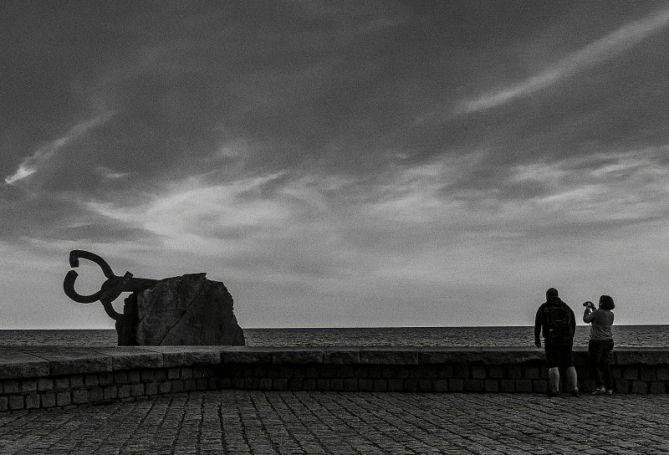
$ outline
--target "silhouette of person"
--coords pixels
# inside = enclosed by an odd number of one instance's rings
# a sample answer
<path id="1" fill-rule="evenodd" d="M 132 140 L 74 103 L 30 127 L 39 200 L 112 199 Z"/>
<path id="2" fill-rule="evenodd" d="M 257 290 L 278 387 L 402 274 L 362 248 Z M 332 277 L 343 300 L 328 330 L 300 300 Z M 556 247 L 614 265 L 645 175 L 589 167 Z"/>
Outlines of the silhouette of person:
<path id="1" fill-rule="evenodd" d="M 578 388 L 577 375 L 573 360 L 572 351 L 575 328 L 575 315 L 569 306 L 559 298 L 557 289 L 551 288 L 546 291 L 546 302 L 541 304 L 536 314 L 534 331 L 535 339 L 535 345 L 540 348 L 542 343 L 539 335 L 543 334 L 548 373 L 549 388 L 548 396 L 557 396 L 560 391 L 560 370 L 566 371 L 566 386 L 568 391 L 577 397 L 579 392 Z"/>
<path id="2" fill-rule="evenodd" d="M 591 302 L 584 303 L 585 309 L 583 317 L 583 322 L 591 324 L 590 331 L 590 338 L 588 346 L 590 371 L 595 383 L 596 388 L 592 393 L 596 395 L 599 394 L 613 394 L 610 364 L 610 354 L 613 350 L 614 344 L 612 332 L 612 327 L 614 319 L 614 315 L 611 310 L 615 307 L 613 299 L 607 295 L 601 295 L 599 301 L 599 308 L 594 310 L 594 304 Z"/>

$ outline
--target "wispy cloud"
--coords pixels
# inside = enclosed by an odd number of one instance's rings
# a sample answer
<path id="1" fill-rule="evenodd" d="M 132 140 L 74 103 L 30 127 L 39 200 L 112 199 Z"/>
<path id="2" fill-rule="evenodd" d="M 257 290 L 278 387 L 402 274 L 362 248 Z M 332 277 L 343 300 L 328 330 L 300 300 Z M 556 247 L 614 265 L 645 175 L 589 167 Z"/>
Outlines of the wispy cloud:
<path id="1" fill-rule="evenodd" d="M 55 154 L 66 146 L 82 136 L 92 129 L 110 118 L 110 114 L 104 114 L 77 124 L 71 128 L 62 136 L 40 147 L 31 155 L 25 158 L 14 173 L 5 178 L 5 183 L 11 185 L 29 177 L 37 172 L 39 168 Z"/>
<path id="2" fill-rule="evenodd" d="M 508 103 L 515 99 L 529 95 L 556 83 L 564 78 L 610 58 L 636 45 L 654 33 L 658 32 L 669 24 L 669 8 L 652 13 L 640 20 L 626 24 L 608 35 L 582 48 L 544 70 L 520 82 L 504 88 L 484 94 L 473 99 L 467 99 L 459 103 L 455 110 L 456 115 L 484 110 Z"/>

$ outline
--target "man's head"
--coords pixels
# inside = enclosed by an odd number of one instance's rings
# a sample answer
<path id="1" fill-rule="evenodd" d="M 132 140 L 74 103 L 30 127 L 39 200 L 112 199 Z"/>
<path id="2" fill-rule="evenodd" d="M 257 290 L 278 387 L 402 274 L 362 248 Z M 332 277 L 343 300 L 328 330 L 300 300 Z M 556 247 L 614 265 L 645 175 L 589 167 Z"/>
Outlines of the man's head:
<path id="1" fill-rule="evenodd" d="M 546 298 L 548 299 L 552 298 L 556 298 L 558 297 L 558 293 L 557 289 L 553 288 L 549 288 L 546 292 Z"/>

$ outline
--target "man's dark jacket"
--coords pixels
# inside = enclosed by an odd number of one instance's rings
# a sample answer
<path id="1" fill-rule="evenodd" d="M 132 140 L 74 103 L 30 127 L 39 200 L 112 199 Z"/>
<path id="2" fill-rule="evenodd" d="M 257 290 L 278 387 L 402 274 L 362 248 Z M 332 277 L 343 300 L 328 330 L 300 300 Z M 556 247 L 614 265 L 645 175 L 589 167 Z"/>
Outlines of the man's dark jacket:
<path id="1" fill-rule="evenodd" d="M 558 297 L 547 297 L 547 301 L 540 306 L 536 314 L 534 331 L 535 339 L 535 344 L 540 343 L 540 336 L 543 331 L 545 339 L 547 330 L 545 326 L 547 322 L 543 319 L 545 314 L 543 310 L 547 306 L 565 306 L 570 316 L 569 324 L 571 328 L 571 336 L 572 340 L 575 332 L 576 323 L 575 320 L 575 316 L 571 308 Z"/>

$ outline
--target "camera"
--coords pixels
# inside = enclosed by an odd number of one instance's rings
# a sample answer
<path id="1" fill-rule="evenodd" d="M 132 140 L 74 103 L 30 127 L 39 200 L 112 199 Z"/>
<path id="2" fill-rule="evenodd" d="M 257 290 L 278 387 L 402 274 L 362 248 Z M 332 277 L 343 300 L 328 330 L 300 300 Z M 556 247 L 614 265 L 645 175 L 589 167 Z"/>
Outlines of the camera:
<path id="1" fill-rule="evenodd" d="M 587 301 L 583 303 L 583 306 L 588 308 L 595 309 L 593 302 L 589 301 Z"/>

